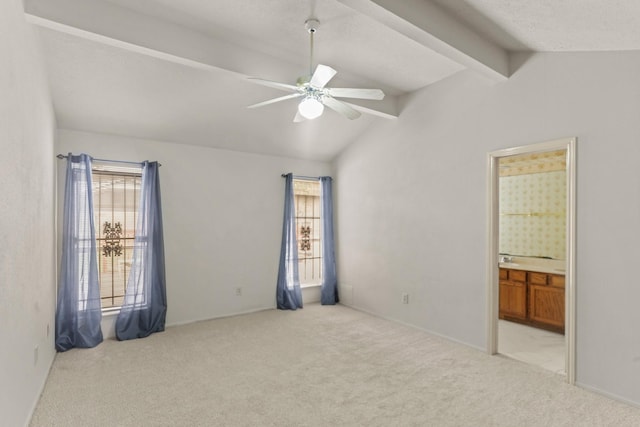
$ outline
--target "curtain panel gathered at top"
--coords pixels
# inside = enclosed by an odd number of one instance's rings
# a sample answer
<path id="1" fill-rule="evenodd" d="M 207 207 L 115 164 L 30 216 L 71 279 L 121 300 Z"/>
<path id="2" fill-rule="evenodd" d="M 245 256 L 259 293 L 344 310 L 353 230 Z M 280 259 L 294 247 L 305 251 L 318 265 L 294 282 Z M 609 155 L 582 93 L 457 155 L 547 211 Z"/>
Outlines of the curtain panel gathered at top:
<path id="1" fill-rule="evenodd" d="M 91 158 L 85 154 L 74 156 L 69 154 L 67 161 L 64 203 L 61 263 L 55 320 L 55 346 L 58 351 L 63 352 L 75 347 L 88 348 L 94 347 L 103 341 L 101 326 L 102 317 L 98 273 L 92 193 L 92 165 Z"/>
<path id="2" fill-rule="evenodd" d="M 337 282 L 337 277 L 335 257 L 333 215 L 332 177 L 320 177 L 321 193 L 321 208 L 323 260 L 322 267 L 321 305 L 334 305 L 339 302 Z"/>
<path id="3" fill-rule="evenodd" d="M 303 307 L 301 290 L 299 281 L 298 266 L 298 252 L 296 234 L 296 229 L 293 182 L 293 175 L 290 173 L 285 176 L 285 191 L 284 214 L 282 238 L 279 267 L 276 292 L 277 308 L 282 309 L 296 310 Z"/>
<path id="4" fill-rule="evenodd" d="M 118 340 L 125 340 L 146 337 L 155 332 L 164 331 L 167 307 L 163 231 L 158 163 L 145 161 L 143 165 L 139 208 L 135 234 L 134 249 L 131 268 L 127 284 L 125 298 L 116 322 L 116 335 Z"/>

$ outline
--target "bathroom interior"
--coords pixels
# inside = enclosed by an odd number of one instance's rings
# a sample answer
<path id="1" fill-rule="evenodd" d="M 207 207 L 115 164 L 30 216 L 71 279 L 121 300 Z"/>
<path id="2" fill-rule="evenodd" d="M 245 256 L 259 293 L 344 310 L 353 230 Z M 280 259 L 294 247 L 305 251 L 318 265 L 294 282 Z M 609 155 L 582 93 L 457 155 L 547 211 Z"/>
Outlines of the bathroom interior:
<path id="1" fill-rule="evenodd" d="M 499 158 L 499 306 L 498 353 L 561 374 L 565 374 L 565 298 L 567 175 L 566 150 L 548 151 Z"/>

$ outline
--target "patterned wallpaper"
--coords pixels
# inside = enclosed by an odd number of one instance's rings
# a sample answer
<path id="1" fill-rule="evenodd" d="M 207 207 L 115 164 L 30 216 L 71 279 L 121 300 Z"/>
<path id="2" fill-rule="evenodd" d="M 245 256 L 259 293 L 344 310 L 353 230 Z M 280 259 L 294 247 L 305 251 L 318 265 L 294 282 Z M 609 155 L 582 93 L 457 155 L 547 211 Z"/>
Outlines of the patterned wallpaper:
<path id="1" fill-rule="evenodd" d="M 541 256 L 564 260 L 566 256 L 565 246 L 566 228 L 566 170 L 550 172 L 503 176 L 499 178 L 499 207 L 500 217 L 499 224 L 500 230 L 499 249 L 500 253 L 525 256 Z"/>
<path id="2" fill-rule="evenodd" d="M 500 158 L 499 163 L 499 176 L 506 176 L 538 173 L 556 171 L 561 171 L 566 169 L 566 150 L 551 151 L 512 156 Z"/>

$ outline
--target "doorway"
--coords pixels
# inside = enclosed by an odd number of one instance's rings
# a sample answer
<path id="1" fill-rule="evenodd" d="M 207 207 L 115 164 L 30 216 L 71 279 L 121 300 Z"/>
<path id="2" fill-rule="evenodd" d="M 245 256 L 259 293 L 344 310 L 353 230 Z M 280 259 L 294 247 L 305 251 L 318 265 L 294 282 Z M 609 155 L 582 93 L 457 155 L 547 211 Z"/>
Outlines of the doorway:
<path id="1" fill-rule="evenodd" d="M 542 288 L 534 282 L 538 280 L 558 284 L 562 279 L 564 288 L 564 370 L 567 382 L 571 384 L 575 383 L 575 258 L 576 236 L 575 232 L 576 216 L 576 169 L 575 160 L 576 138 L 565 138 L 557 140 L 495 151 L 488 154 L 487 185 L 488 254 L 487 259 L 487 326 L 487 349 L 490 354 L 497 354 L 499 349 L 500 288 L 500 283 L 507 284 L 508 277 L 502 277 L 503 281 L 500 281 L 500 274 L 505 275 L 505 269 L 500 269 L 500 255 L 499 166 L 500 160 L 522 155 L 537 154 L 564 150 L 566 163 L 566 199 L 565 224 L 565 242 L 566 260 L 557 270 L 557 274 L 541 274 L 533 267 L 533 272 L 524 274 L 515 269 L 513 279 L 526 283 L 526 295 L 536 295 L 531 293 L 552 290 L 552 287 Z M 527 299 L 526 303 L 515 303 L 513 310 L 517 314 L 518 310 L 534 313 L 533 317 L 523 318 L 523 323 L 530 322 L 535 323 L 542 319 L 535 317 L 535 308 L 529 303 L 535 301 Z M 513 258 L 503 256 L 502 262 L 512 262 Z M 564 270 L 564 275 L 559 274 L 560 270 Z"/>

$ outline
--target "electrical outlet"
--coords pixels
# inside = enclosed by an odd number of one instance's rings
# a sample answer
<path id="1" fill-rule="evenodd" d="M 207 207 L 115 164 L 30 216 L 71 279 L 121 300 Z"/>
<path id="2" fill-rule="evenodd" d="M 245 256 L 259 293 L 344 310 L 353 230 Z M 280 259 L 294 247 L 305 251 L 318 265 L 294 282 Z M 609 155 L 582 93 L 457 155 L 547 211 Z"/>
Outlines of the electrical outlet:
<path id="1" fill-rule="evenodd" d="M 238 296 L 242 296 L 242 287 L 236 287 L 235 290 L 235 295 Z"/>
<path id="2" fill-rule="evenodd" d="M 409 302 L 409 294 L 407 293 L 403 293 L 402 296 L 402 303 L 404 304 L 408 304 Z"/>
<path id="3" fill-rule="evenodd" d="M 37 365 L 38 361 L 38 349 L 39 351 L 37 344 L 34 348 L 34 356 L 33 354 L 34 362 L 34 366 Z"/>

